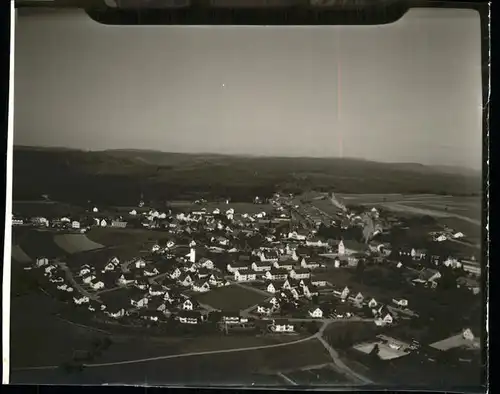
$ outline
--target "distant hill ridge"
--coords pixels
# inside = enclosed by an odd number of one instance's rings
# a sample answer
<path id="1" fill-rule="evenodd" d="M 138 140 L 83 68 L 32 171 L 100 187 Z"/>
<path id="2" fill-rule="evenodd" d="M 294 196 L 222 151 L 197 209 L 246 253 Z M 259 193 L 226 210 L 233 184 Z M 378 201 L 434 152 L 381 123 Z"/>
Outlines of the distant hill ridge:
<path id="1" fill-rule="evenodd" d="M 482 186 L 480 173 L 462 172 L 458 169 L 442 171 L 432 166 L 409 163 L 383 163 L 351 158 L 310 158 L 251 156 L 208 154 L 170 153 L 146 150 L 120 150 L 88 151 L 60 148 L 16 147 L 13 152 L 14 190 L 15 199 L 34 199 L 45 193 L 63 201 L 87 199 L 115 202 L 118 198 L 125 204 L 135 204 L 142 193 L 158 200 L 197 198 L 201 195 L 211 198 L 223 198 L 229 196 L 234 200 L 245 201 L 257 195 L 269 196 L 277 190 L 299 193 L 308 190 L 341 193 L 388 193 L 423 194 L 480 195 Z"/>
<path id="2" fill-rule="evenodd" d="M 409 162 L 383 162 L 368 160 L 361 158 L 316 157 L 298 156 L 297 157 L 287 156 L 267 156 L 261 155 L 212 153 L 204 152 L 199 153 L 183 152 L 169 152 L 147 149 L 126 149 L 84 150 L 61 147 L 43 147 L 21 146 L 14 146 L 14 150 L 29 150 L 42 151 L 65 152 L 77 152 L 86 153 L 103 154 L 136 160 L 153 165 L 158 165 L 171 164 L 172 159 L 183 159 L 181 162 L 197 159 L 197 161 L 205 159 L 214 159 L 251 160 L 306 161 L 310 162 L 351 163 L 356 163 L 370 165 L 386 166 L 401 170 L 421 172 L 437 172 L 449 174 L 481 177 L 481 171 L 465 167 L 446 165 L 427 165 L 419 163 Z"/>

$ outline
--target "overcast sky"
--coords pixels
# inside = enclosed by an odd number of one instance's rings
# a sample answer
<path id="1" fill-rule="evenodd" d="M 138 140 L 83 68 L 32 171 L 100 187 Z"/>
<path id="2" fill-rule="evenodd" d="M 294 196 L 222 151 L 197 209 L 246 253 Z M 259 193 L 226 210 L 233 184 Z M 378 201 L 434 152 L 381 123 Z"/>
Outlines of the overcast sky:
<path id="1" fill-rule="evenodd" d="M 482 134 L 481 106 L 480 15 L 470 10 L 421 9 L 412 11 L 396 23 L 384 26 L 328 27 L 230 27 L 106 26 L 93 21 L 80 11 L 66 11 L 53 14 L 18 16 L 16 29 L 15 90 L 15 145 L 60 146 L 94 150 L 122 148 L 153 149 L 176 152 L 206 152 L 288 156 L 357 157 L 372 160 L 481 167 Z"/>

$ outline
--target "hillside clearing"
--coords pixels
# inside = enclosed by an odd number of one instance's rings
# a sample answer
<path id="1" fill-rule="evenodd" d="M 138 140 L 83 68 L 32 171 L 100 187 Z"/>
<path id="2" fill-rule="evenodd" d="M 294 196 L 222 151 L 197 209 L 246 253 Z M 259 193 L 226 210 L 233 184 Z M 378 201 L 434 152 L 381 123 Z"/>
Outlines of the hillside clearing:
<path id="1" fill-rule="evenodd" d="M 54 238 L 54 242 L 62 249 L 68 253 L 72 254 L 94 250 L 99 249 L 104 246 L 88 239 L 85 234 L 64 234 L 62 235 L 56 235 Z"/>

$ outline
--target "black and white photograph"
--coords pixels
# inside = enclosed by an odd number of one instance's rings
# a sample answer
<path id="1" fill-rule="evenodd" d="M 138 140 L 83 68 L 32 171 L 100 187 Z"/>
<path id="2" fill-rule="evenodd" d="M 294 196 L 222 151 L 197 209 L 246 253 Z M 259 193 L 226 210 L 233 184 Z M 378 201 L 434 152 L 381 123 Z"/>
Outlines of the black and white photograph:
<path id="1" fill-rule="evenodd" d="M 485 291 L 483 281 L 487 265 L 483 252 L 483 87 L 481 14 L 469 9 L 414 8 L 395 22 L 377 25 L 288 26 L 107 25 L 94 20 L 82 9 L 16 9 L 15 32 L 11 194 L 7 210 L 5 262 L 10 268 L 10 329 L 7 367 L 10 384 L 130 385 L 153 386 L 326 388 L 330 389 L 409 388 L 479 392 L 484 390 Z"/>

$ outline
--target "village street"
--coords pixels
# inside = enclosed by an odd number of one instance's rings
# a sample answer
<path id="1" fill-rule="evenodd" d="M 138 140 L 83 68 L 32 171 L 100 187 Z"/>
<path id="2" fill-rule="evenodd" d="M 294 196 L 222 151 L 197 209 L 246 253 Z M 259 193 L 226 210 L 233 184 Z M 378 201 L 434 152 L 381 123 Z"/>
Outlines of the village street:
<path id="1" fill-rule="evenodd" d="M 87 296 L 88 298 L 93 300 L 97 300 L 98 298 L 97 294 L 93 294 L 89 292 L 85 289 L 75 280 L 72 272 L 71 271 L 64 262 L 57 260 L 54 261 L 64 272 L 67 280 L 71 283 L 74 288 L 80 292 L 83 296 Z"/>

